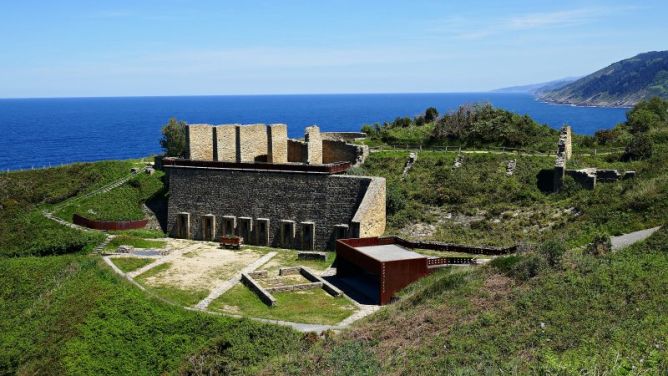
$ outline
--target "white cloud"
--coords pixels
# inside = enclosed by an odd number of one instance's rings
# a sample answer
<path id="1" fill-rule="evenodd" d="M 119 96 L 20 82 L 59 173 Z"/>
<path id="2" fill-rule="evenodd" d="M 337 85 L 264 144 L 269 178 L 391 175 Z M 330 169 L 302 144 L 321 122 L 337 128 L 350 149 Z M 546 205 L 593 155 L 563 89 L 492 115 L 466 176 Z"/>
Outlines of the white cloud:
<path id="1" fill-rule="evenodd" d="M 590 23 L 617 13 L 638 9 L 635 7 L 603 7 L 598 8 L 582 8 L 549 12 L 521 14 L 484 20 L 479 17 L 470 17 L 456 16 L 433 22 L 430 31 L 445 34 L 456 39 L 472 40 L 485 38 L 490 36 L 508 32 L 533 30 L 551 28 L 568 27 Z"/>

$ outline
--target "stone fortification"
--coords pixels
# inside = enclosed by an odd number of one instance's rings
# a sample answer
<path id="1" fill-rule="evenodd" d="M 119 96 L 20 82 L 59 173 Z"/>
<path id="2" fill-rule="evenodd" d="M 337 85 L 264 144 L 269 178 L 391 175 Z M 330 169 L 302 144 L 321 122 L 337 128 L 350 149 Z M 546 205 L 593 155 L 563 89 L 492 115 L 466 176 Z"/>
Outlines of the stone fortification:
<path id="1" fill-rule="evenodd" d="M 325 249 L 333 247 L 334 239 L 355 236 L 381 236 L 385 228 L 385 179 L 306 172 L 252 170 L 179 166 L 166 166 L 169 178 L 168 230 L 172 236 L 199 239 L 215 239 L 224 232 L 244 235 L 246 243 L 301 249 Z M 213 232 L 208 229 L 215 223 Z"/>
<path id="2" fill-rule="evenodd" d="M 296 140 L 288 139 L 286 124 L 273 124 L 269 125 L 259 124 L 244 125 L 236 124 L 213 125 L 203 124 L 194 124 L 187 127 L 187 149 L 186 158 L 194 160 L 210 160 L 228 162 L 302 163 L 315 165 L 346 161 L 350 162 L 354 165 L 362 164 L 368 155 L 368 147 L 360 145 L 349 144 L 341 140 L 356 134 L 340 133 L 321 133 L 317 126 L 306 127 L 304 140 Z"/>

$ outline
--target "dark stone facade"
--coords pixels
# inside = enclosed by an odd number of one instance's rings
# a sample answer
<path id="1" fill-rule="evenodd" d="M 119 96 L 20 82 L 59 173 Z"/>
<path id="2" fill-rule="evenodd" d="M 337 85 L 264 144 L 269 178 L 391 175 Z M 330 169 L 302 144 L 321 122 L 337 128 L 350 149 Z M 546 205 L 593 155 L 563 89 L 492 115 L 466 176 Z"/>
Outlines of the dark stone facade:
<path id="1" fill-rule="evenodd" d="M 281 247 L 281 221 L 294 221 L 296 228 L 294 240 L 289 248 L 302 249 L 302 223 L 311 222 L 315 227 L 315 249 L 332 249 L 335 238 L 337 225 L 350 225 L 371 181 L 371 178 L 342 175 L 334 175 L 306 172 L 295 172 L 172 166 L 165 166 L 169 176 L 168 232 L 175 237 L 178 213 L 190 213 L 190 234 L 193 239 L 203 239 L 203 218 L 210 213 L 216 217 L 216 237 L 222 233 L 223 216 L 230 216 L 238 217 L 263 218 L 269 219 L 269 246 Z M 246 243 L 255 244 L 257 236 L 251 236 L 251 239 L 245 239 Z"/>

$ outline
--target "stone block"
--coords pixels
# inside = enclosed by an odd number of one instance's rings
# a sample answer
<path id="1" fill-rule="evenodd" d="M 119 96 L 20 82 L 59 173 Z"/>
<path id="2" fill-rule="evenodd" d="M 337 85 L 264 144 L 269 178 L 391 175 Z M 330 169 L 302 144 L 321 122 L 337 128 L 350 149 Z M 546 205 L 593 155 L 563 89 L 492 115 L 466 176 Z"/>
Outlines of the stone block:
<path id="1" fill-rule="evenodd" d="M 206 124 L 191 124 L 186 127 L 186 135 L 188 148 L 187 153 L 187 158 L 194 160 L 213 160 L 213 126 Z"/>

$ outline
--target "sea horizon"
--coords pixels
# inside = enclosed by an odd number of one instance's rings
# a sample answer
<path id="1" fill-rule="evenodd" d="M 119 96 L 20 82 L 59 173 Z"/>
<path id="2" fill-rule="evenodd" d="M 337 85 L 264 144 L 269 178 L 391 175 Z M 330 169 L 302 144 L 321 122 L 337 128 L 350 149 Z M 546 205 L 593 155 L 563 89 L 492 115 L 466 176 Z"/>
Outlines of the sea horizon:
<path id="1" fill-rule="evenodd" d="M 139 158 L 160 153 L 159 141 L 161 127 L 172 117 L 191 123 L 242 123 L 287 123 L 290 137 L 301 137 L 305 126 L 318 125 L 324 131 L 359 131 L 362 125 L 391 121 L 397 117 L 420 115 L 428 107 L 436 107 L 442 115 L 464 104 L 486 103 L 530 117 L 555 129 L 570 123 L 575 133 L 590 134 L 597 130 L 610 128 L 623 121 L 626 109 L 581 107 L 560 104 L 544 103 L 531 94 L 486 92 L 425 93 L 248 94 L 159 96 L 0 98 L 0 130 L 5 136 L 0 142 L 0 146 L 5 152 L 0 158 L 0 170 L 5 171 L 59 165 L 69 163 L 116 159 Z"/>

